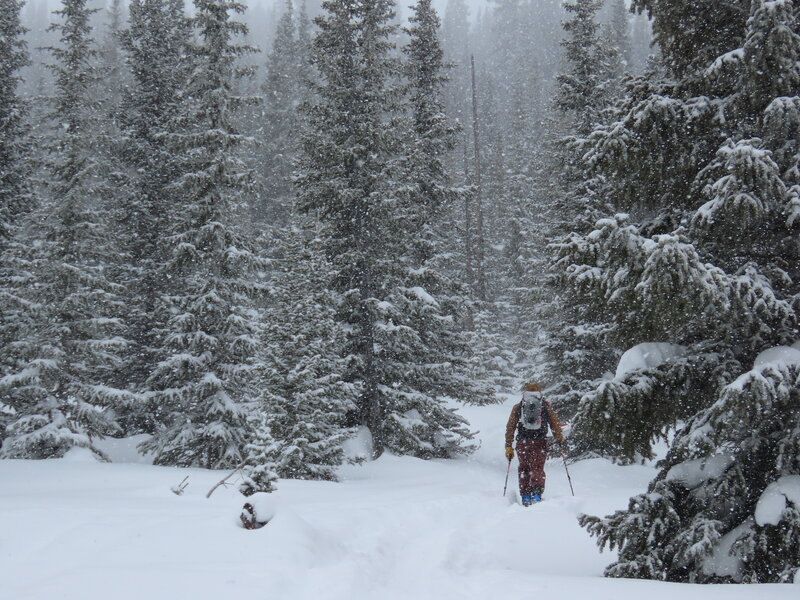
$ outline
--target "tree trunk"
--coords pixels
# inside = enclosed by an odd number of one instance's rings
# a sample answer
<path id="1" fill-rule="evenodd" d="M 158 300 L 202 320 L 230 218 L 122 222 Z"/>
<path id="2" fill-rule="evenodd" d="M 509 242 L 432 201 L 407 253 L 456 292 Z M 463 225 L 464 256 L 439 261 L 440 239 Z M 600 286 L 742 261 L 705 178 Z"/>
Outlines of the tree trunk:
<path id="1" fill-rule="evenodd" d="M 474 143 L 474 153 L 476 213 L 476 220 L 475 261 L 477 274 L 476 291 L 479 300 L 486 301 L 486 283 L 484 267 L 484 241 L 481 180 L 480 151 L 478 124 L 477 99 L 474 56 L 471 56 L 472 100 L 472 123 Z"/>
<path id="2" fill-rule="evenodd" d="M 361 205 L 356 212 L 356 241 L 359 257 L 357 268 L 359 283 L 359 335 L 363 350 L 364 369 L 362 374 L 364 387 L 359 402 L 360 423 L 369 429 L 373 446 L 372 458 L 376 459 L 382 455 L 385 443 L 382 429 L 383 419 L 378 388 L 374 351 L 374 324 L 369 304 L 373 297 L 371 271 L 369 263 L 370 247 L 365 220 L 366 207 Z"/>

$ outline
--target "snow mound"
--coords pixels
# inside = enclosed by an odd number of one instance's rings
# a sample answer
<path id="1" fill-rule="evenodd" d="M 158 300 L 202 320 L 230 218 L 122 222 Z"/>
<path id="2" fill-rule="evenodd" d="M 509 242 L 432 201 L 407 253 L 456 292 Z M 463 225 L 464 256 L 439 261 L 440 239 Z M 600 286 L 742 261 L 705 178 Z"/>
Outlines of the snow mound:
<path id="1" fill-rule="evenodd" d="M 74 462 L 79 463 L 84 462 L 93 463 L 98 461 L 97 457 L 89 448 L 76 446 L 69 449 L 61 459 L 70 462 Z"/>
<path id="2" fill-rule="evenodd" d="M 768 486 L 760 497 L 755 510 L 755 519 L 757 524 L 761 526 L 768 525 L 778 525 L 787 506 L 787 500 L 800 508 L 800 475 L 788 475 L 780 478 Z"/>
<path id="3" fill-rule="evenodd" d="M 800 342 L 796 342 L 793 346 L 777 346 L 766 350 L 760 353 L 755 359 L 753 369 L 762 369 L 771 366 L 800 365 Z"/>
<path id="4" fill-rule="evenodd" d="M 686 461 L 671 468 L 667 475 L 667 480 L 679 482 L 690 489 L 695 488 L 707 480 L 720 477 L 733 462 L 733 457 L 723 454 L 719 454 L 711 457 Z"/>
<path id="5" fill-rule="evenodd" d="M 267 522 L 272 520 L 276 514 L 275 499 L 271 494 L 260 492 L 248 497 L 246 501 L 252 505 L 257 519 L 260 522 Z"/>
<path id="6" fill-rule="evenodd" d="M 763 351 L 755 358 L 752 370 L 745 372 L 727 386 L 728 390 L 742 390 L 746 384 L 764 376 L 760 371 L 770 368 L 777 369 L 794 365 L 800 365 L 800 340 L 791 346 L 776 346 Z"/>
<path id="7" fill-rule="evenodd" d="M 635 371 L 656 368 L 666 362 L 686 355 L 688 349 L 682 345 L 660 342 L 650 342 L 636 345 L 628 350 L 621 356 L 615 375 L 616 380 L 624 379 L 627 375 Z"/>
<path id="8" fill-rule="evenodd" d="M 740 580 L 743 566 L 743 562 L 741 558 L 733 555 L 731 551 L 734 543 L 752 526 L 752 519 L 749 519 L 740 525 L 724 535 L 715 546 L 711 555 L 705 558 L 703 562 L 703 570 L 705 574 L 723 577 L 730 577 L 736 580 Z"/>
<path id="9" fill-rule="evenodd" d="M 142 454 L 139 450 L 139 445 L 151 437 L 149 434 L 139 434 L 125 438 L 106 438 L 95 440 L 94 445 L 107 456 L 111 462 L 118 463 L 129 463 L 152 464 L 153 460 L 153 453 Z"/>
<path id="10" fill-rule="evenodd" d="M 435 306 L 439 306 L 438 301 L 432 296 L 423 288 L 418 286 L 410 288 L 410 290 L 419 299 L 423 302 L 430 305 Z"/>
<path id="11" fill-rule="evenodd" d="M 347 460 L 359 462 L 370 458 L 373 452 L 372 438 L 369 429 L 364 426 L 360 426 L 353 437 L 345 441 L 343 445 L 344 454 Z"/>

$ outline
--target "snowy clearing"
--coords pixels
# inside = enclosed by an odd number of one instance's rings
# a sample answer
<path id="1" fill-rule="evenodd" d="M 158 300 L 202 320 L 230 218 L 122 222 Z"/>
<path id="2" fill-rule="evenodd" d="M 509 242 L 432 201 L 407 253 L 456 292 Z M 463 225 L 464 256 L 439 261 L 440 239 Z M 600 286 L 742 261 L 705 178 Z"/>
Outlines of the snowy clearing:
<path id="1" fill-rule="evenodd" d="M 629 496 L 642 490 L 654 472 L 651 466 L 618 467 L 598 459 L 570 465 L 576 495 L 572 498 L 561 462 L 547 462 L 548 485 L 544 503 L 527 509 L 517 505 L 513 467 L 507 499 L 501 496 L 506 467 L 502 452 L 504 427 L 513 399 L 503 405 L 464 409 L 484 444 L 471 459 L 448 462 L 386 456 L 363 467 L 344 467 L 340 483 L 282 480 L 272 500 L 277 514 L 266 527 L 253 531 L 243 530 L 237 517 L 245 500 L 234 488 L 219 488 L 209 500 L 204 495 L 224 474 L 202 470 L 159 467 L 133 462 L 102 465 L 81 451 L 61 460 L 38 461 L 0 460 L 0 577 L 3 599 L 174 599 L 268 598 L 285 600 L 542 598 L 546 595 L 564 599 L 615 600 L 646 597 L 650 600 L 737 599 L 781 600 L 798 597 L 795 585 L 729 586 L 678 585 L 646 581 L 602 579 L 601 572 L 613 555 L 599 553 L 594 542 L 575 522 L 577 513 L 603 514 L 626 505 Z M 117 442 L 107 450 L 112 457 L 137 459 Z M 169 490 L 188 475 L 190 483 L 181 497 Z"/>

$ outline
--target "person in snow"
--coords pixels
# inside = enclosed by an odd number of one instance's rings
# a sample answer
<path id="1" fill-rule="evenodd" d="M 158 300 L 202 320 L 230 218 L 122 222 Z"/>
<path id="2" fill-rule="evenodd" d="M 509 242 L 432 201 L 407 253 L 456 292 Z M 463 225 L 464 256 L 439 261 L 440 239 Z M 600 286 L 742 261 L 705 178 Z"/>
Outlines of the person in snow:
<path id="1" fill-rule="evenodd" d="M 523 505 L 527 506 L 540 501 L 545 487 L 545 475 L 544 466 L 547 455 L 547 433 L 550 428 L 556 441 L 561 445 L 564 440 L 561 426 L 555 412 L 549 403 L 543 400 L 540 383 L 529 383 L 524 386 L 522 400 L 513 406 L 506 428 L 505 445 L 506 457 L 510 463 L 514 456 L 513 440 L 516 431 L 516 447 L 519 460 L 519 488 Z"/>

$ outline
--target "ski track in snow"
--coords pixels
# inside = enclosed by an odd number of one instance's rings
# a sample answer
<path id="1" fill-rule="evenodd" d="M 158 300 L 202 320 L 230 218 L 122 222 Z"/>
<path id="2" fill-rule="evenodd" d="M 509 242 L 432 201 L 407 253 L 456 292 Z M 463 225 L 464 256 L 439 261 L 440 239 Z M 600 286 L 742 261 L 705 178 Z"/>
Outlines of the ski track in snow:
<path id="1" fill-rule="evenodd" d="M 660 599 L 751 599 L 758 593 L 762 600 L 796 599 L 796 585 L 704 586 L 601 578 L 602 571 L 615 555 L 599 553 L 594 541 L 576 524 L 577 513 L 605 514 L 627 505 L 628 497 L 643 490 L 654 472 L 651 466 L 618 467 L 599 459 L 569 465 L 577 495 L 572 498 L 562 462 L 548 460 L 545 502 L 526 509 L 517 504 L 515 468 L 511 470 L 507 497 L 501 497 L 507 464 L 503 456 L 503 433 L 512 398 L 503 405 L 467 408 L 462 411 L 480 432 L 483 445 L 471 458 L 455 461 L 424 461 L 387 455 L 362 467 L 343 467 L 341 483 L 282 480 L 272 498 L 276 517 L 264 528 L 249 532 L 238 525 L 239 510 L 245 499 L 232 487 L 217 489 L 209 500 L 204 495 L 223 474 L 206 470 L 170 468 L 130 463 L 101 464 L 87 457 L 50 461 L 0 461 L 0 599 L 63 599 L 85 600 L 265 598 L 283 600 L 383 600 L 541 598 L 543 593 L 566 600 L 589 597 L 593 600 Z M 190 483 L 182 497 L 169 491 L 188 474 Z"/>

